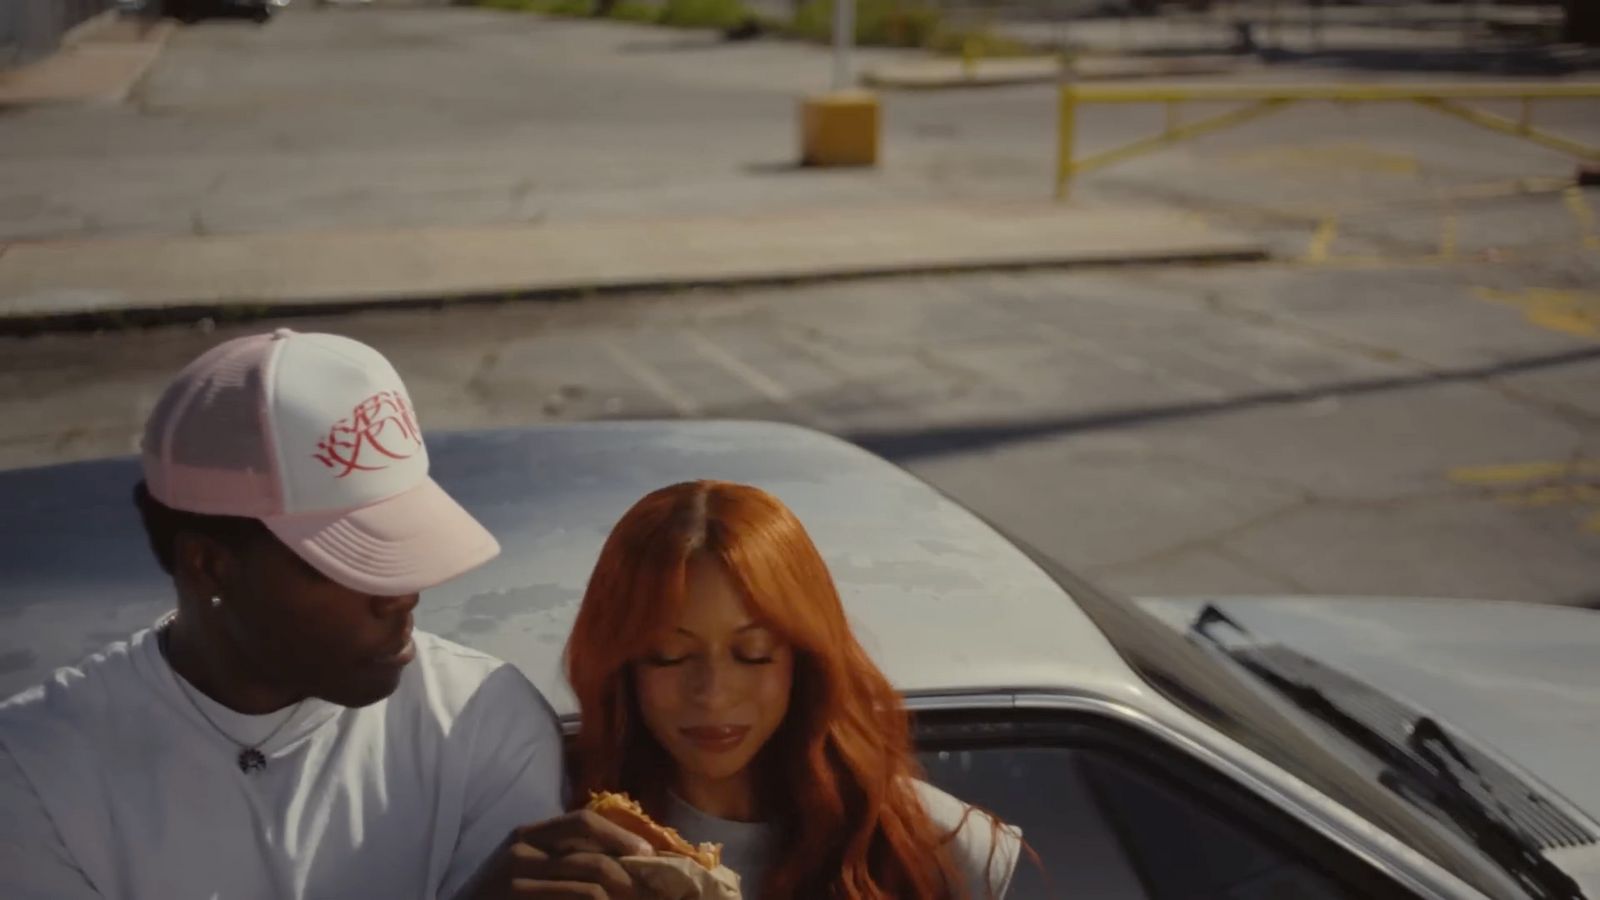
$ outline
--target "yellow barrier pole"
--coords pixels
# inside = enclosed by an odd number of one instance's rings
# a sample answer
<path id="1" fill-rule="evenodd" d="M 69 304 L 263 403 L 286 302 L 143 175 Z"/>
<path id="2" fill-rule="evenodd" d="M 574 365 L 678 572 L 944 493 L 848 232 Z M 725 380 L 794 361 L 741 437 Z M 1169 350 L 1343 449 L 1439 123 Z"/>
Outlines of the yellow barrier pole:
<path id="1" fill-rule="evenodd" d="M 1412 102 L 1482 127 L 1522 138 L 1586 160 L 1600 161 L 1600 149 L 1533 126 L 1533 105 L 1535 100 L 1600 98 L 1600 85 L 1586 84 L 1533 85 L 1513 84 L 1470 85 L 1350 84 L 1318 85 L 1257 85 L 1247 84 L 1189 85 L 1067 84 L 1061 86 L 1056 184 L 1057 199 L 1067 198 L 1074 177 L 1130 157 L 1141 155 L 1184 140 L 1236 126 L 1301 101 L 1364 102 Z M 1080 157 L 1075 150 L 1076 113 L 1080 104 L 1165 103 L 1167 117 L 1160 135 Z M 1197 121 L 1185 122 L 1181 111 L 1182 103 L 1203 101 L 1255 101 L 1247 106 Z M 1520 100 L 1519 116 L 1514 119 L 1474 108 L 1457 100 Z"/>
<path id="2" fill-rule="evenodd" d="M 1528 126 L 1502 116 L 1439 99 L 1426 97 L 1415 99 L 1419 104 L 1437 111 L 1489 129 L 1524 138 L 1530 141 L 1588 160 L 1600 160 L 1600 149 Z"/>
<path id="3" fill-rule="evenodd" d="M 1219 115 L 1181 125 L 1171 131 L 1072 160 L 1072 173 L 1077 174 L 1095 170 L 1115 162 L 1154 151 L 1182 141 L 1241 124 L 1262 117 L 1285 107 L 1294 101 L 1280 99 L 1269 99 Z"/>
<path id="4" fill-rule="evenodd" d="M 1058 157 L 1056 187 L 1057 200 L 1065 200 L 1069 193 L 1074 170 L 1074 148 L 1077 105 L 1076 88 L 1070 84 L 1062 85 L 1060 99 L 1058 142 Z"/>

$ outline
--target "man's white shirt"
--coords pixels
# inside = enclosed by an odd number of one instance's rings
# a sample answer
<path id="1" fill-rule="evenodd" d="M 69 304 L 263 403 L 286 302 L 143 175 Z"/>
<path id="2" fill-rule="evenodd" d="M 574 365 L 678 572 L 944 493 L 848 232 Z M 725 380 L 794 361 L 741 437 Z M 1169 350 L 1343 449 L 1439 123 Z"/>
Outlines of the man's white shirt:
<path id="1" fill-rule="evenodd" d="M 424 632 L 415 632 L 417 654 L 391 698 L 357 710 L 310 699 L 293 710 L 262 716 L 242 716 L 202 695 L 167 666 L 154 630 L 146 630 L 54 675 L 48 682 L 0 703 L 0 894 L 9 900 L 44 898 L 262 898 L 308 900 L 450 898 L 515 828 L 562 812 L 563 757 L 560 724 L 539 691 L 511 665 Z M 247 774 L 238 767 L 239 750 L 266 736 L 266 768 Z"/>

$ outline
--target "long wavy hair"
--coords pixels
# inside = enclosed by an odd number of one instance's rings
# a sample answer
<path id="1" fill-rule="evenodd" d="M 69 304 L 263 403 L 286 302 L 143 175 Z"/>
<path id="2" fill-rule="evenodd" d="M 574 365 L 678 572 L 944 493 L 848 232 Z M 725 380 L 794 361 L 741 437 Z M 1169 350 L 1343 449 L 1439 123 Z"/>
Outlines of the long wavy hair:
<path id="1" fill-rule="evenodd" d="M 697 555 L 720 563 L 741 591 L 752 615 L 793 647 L 795 663 L 790 705 L 782 724 L 754 759 L 760 804 L 784 836 L 782 854 L 759 893 L 770 900 L 833 898 L 840 900 L 944 900 L 966 894 L 948 849 L 950 836 L 929 819 L 912 784 L 922 773 L 912 753 L 908 716 L 894 689 L 853 636 L 832 578 L 819 552 L 795 515 L 775 497 L 754 487 L 714 480 L 669 485 L 642 498 L 619 520 L 603 546 L 564 654 L 568 676 L 583 717 L 573 759 L 578 799 L 598 790 L 626 790 L 653 812 L 659 811 L 675 764 L 643 724 L 633 687 L 632 665 L 676 619 L 684 601 L 687 568 Z"/>

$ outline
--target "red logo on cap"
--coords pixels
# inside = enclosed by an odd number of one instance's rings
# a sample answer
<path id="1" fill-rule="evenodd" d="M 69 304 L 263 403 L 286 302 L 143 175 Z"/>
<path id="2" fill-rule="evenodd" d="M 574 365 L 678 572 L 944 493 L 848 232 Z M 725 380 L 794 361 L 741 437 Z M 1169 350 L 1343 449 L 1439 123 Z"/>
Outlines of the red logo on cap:
<path id="1" fill-rule="evenodd" d="M 356 406 L 351 416 L 334 424 L 326 437 L 318 442 L 315 458 L 336 472 L 336 477 L 342 478 L 354 472 L 379 471 L 389 467 L 393 462 L 408 459 L 423 449 L 420 429 L 403 395 L 396 391 L 385 391 L 374 395 Z"/>

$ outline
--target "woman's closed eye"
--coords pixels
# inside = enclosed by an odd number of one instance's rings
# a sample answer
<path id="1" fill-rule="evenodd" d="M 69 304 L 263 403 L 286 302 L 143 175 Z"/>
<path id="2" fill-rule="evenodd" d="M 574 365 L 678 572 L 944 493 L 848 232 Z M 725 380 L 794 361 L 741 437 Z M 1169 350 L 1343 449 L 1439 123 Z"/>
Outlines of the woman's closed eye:
<path id="1" fill-rule="evenodd" d="M 766 665 L 775 662 L 780 644 L 770 636 L 758 633 L 734 644 L 731 649 L 733 659 L 737 662 L 748 665 Z"/>
<path id="2" fill-rule="evenodd" d="M 732 648 L 730 654 L 735 662 L 746 665 L 767 665 L 776 662 L 776 648 L 769 643 L 763 642 L 746 647 L 737 646 Z M 657 668 L 669 668 L 681 665 L 701 655 L 697 652 L 679 651 L 659 651 L 647 655 L 642 661 L 647 665 Z"/>

